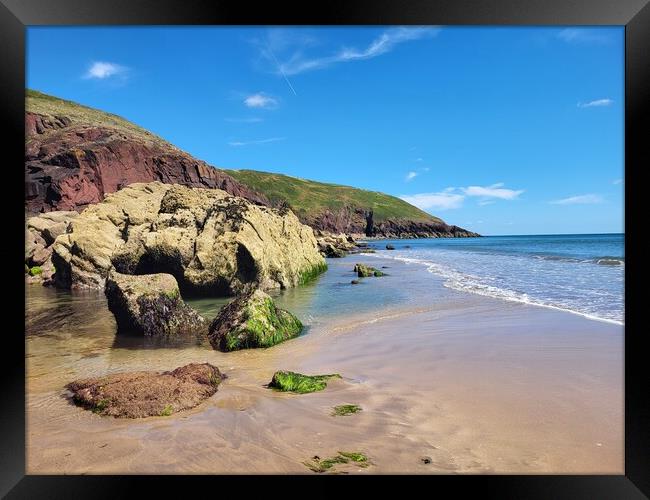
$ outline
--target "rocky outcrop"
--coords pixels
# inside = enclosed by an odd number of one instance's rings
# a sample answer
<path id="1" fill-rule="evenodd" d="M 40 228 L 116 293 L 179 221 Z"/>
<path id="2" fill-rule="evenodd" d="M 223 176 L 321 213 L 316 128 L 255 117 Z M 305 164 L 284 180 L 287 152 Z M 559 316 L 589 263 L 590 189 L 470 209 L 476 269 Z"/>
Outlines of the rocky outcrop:
<path id="1" fill-rule="evenodd" d="M 128 130 L 106 126 L 98 126 L 64 116 L 52 116 L 26 112 L 25 177 L 26 209 L 32 213 L 56 210 L 81 210 L 89 205 L 102 201 L 107 194 L 114 192 L 129 184 L 156 181 L 194 187 L 217 188 L 257 204 L 270 205 L 265 196 L 250 189 L 237 181 L 227 174 L 153 136 L 131 134 Z M 105 122 L 110 123 L 109 114 Z"/>
<path id="2" fill-rule="evenodd" d="M 167 372 L 149 372 L 145 371 L 113 374 L 106 376 L 75 381 L 67 385 L 67 389 L 72 392 L 72 399 L 76 404 L 101 415 L 125 418 L 138 418 L 152 416 L 168 416 L 177 412 L 195 407 L 217 392 L 218 386 L 225 377 L 218 368 L 207 363 L 192 363 Z"/>
<path id="3" fill-rule="evenodd" d="M 248 348 L 270 347 L 285 340 L 295 337 L 301 332 L 303 325 L 293 314 L 277 307 L 271 297 L 259 290 L 254 290 L 240 296 L 223 308 L 211 323 L 208 335 L 213 348 L 223 351 L 230 351 Z"/>
<path id="4" fill-rule="evenodd" d="M 207 321 L 190 307 L 184 303 L 181 297 L 177 282 L 173 276 L 168 274 L 154 274 L 138 276 L 125 275 L 113 271 L 108 274 L 105 290 L 109 309 L 115 316 L 119 333 L 129 332 L 142 334 L 146 336 L 161 335 L 198 334 L 207 332 Z"/>
<path id="5" fill-rule="evenodd" d="M 25 245 L 25 274 L 27 283 L 47 283 L 53 276 L 55 269 L 51 261 L 52 245 L 58 236 L 66 233 L 72 220 L 78 216 L 78 212 L 61 211 L 63 212 L 51 212 L 35 217 L 31 217 L 26 220 Z"/>
<path id="6" fill-rule="evenodd" d="M 345 257 L 350 252 L 357 248 L 353 238 L 344 234 L 335 235 L 321 231 L 316 231 L 316 238 L 319 251 L 323 256 L 333 258 L 338 258 Z"/>
<path id="7" fill-rule="evenodd" d="M 314 230 L 334 234 L 342 233 L 356 237 L 370 237 L 394 239 L 417 238 L 462 237 L 477 237 L 481 235 L 453 225 L 449 225 L 443 222 L 418 221 L 409 219 L 393 218 L 378 221 L 374 219 L 373 212 L 357 207 L 344 207 L 336 211 L 327 210 L 317 214 L 301 214 L 301 221 L 311 226 Z"/>
<path id="8" fill-rule="evenodd" d="M 67 233 L 59 236 L 53 246 L 52 260 L 56 268 L 55 280 L 58 286 L 65 288 L 103 288 L 109 271 L 113 267 L 121 274 L 137 274 L 168 273 L 175 277 L 183 294 L 234 295 L 251 286 L 267 289 L 292 287 L 304 282 L 325 268 L 324 260 L 318 251 L 313 231 L 299 222 L 294 213 L 256 205 L 217 189 L 200 189 L 154 182 L 145 184 L 134 184 L 108 196 L 103 202 L 89 207 L 72 221 Z"/>
<path id="9" fill-rule="evenodd" d="M 354 266 L 354 272 L 357 273 L 358 277 L 378 277 L 385 276 L 385 273 L 373 267 L 363 264 L 359 263 Z"/>

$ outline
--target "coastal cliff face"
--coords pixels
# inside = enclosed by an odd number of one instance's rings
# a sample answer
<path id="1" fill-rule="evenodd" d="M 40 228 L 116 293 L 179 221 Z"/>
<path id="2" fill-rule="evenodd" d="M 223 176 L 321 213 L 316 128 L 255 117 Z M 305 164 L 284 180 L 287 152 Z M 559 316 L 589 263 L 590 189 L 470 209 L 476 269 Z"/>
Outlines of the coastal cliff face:
<path id="1" fill-rule="evenodd" d="M 452 226 L 398 198 L 382 193 L 257 171 L 220 170 L 184 152 L 157 136 L 120 117 L 28 89 L 27 96 L 25 159 L 25 208 L 28 213 L 56 211 L 80 211 L 103 200 L 106 196 L 132 184 L 155 181 L 192 187 L 219 189 L 257 205 L 272 206 L 281 210 L 291 209 L 301 222 L 320 232 L 384 238 L 463 237 L 479 235 L 456 226 Z"/>
<path id="2" fill-rule="evenodd" d="M 234 196 L 238 196 L 256 204 L 269 205 L 266 197 L 246 187 L 221 170 L 216 169 L 180 150 L 163 140 L 117 117 L 103 119 L 100 112 L 38 93 L 29 91 L 25 121 L 25 191 L 27 211 L 34 213 L 56 210 L 79 210 L 103 200 L 104 196 L 132 183 L 157 181 L 195 187 L 221 189 Z"/>
<path id="3" fill-rule="evenodd" d="M 404 218 L 390 218 L 375 222 L 373 211 L 366 211 L 361 208 L 345 207 L 336 211 L 328 210 L 318 214 L 304 217 L 301 221 L 319 231 L 334 234 L 341 233 L 358 236 L 385 238 L 426 238 L 449 237 L 477 237 L 481 235 L 454 225 L 449 225 L 442 221 L 433 219 L 429 221 L 415 220 Z"/>
<path id="4" fill-rule="evenodd" d="M 300 223 L 293 213 L 253 204 L 242 198 L 231 196 L 223 190 L 194 188 L 153 182 L 144 184 L 134 184 L 107 196 L 103 202 L 89 207 L 71 221 L 65 233 L 58 236 L 52 246 L 52 262 L 56 270 L 54 277 L 56 285 L 63 288 L 103 288 L 110 270 L 133 275 L 168 273 L 176 279 L 183 293 L 218 296 L 239 294 L 250 288 L 268 289 L 294 287 L 326 269 L 325 261 L 319 252 L 312 229 Z"/>

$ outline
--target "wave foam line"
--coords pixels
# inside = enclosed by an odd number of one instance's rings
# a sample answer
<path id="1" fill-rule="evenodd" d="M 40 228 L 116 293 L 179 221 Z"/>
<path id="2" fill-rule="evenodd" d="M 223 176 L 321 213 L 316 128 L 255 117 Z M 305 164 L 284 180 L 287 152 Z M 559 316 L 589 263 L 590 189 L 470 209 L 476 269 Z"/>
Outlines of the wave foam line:
<path id="1" fill-rule="evenodd" d="M 624 321 L 599 316 L 564 307 L 546 303 L 538 300 L 529 298 L 527 294 L 523 294 L 476 282 L 466 284 L 467 280 L 478 280 L 478 277 L 470 275 L 464 275 L 456 271 L 442 267 L 438 264 L 428 261 L 420 259 L 395 256 L 384 254 L 368 254 L 368 256 L 373 256 L 379 258 L 386 258 L 403 262 L 424 265 L 430 273 L 440 276 L 446 279 L 444 286 L 456 290 L 499 299 L 507 301 L 520 303 L 567 312 L 581 316 L 591 320 L 600 321 L 612 324 L 620 325 L 624 325 Z"/>

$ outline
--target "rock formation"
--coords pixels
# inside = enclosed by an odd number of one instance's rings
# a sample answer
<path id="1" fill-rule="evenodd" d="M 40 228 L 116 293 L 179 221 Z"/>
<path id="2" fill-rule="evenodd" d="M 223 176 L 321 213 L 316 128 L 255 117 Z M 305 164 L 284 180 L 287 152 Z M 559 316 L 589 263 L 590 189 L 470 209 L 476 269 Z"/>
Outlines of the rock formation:
<path id="1" fill-rule="evenodd" d="M 156 136 L 116 116 L 33 91 L 28 91 L 28 111 L 25 116 L 26 131 L 25 158 L 25 185 L 26 209 L 32 213 L 56 210 L 81 210 L 89 205 L 102 201 L 105 195 L 116 191 L 129 184 L 156 181 L 179 184 L 194 187 L 217 188 L 257 204 L 269 205 L 266 197 L 246 187 L 224 172 L 196 159 Z"/>
<path id="2" fill-rule="evenodd" d="M 324 260 L 318 251 L 313 231 L 301 223 L 290 210 L 282 214 L 276 209 L 256 205 L 217 189 L 200 189 L 154 182 L 145 184 L 134 184 L 107 196 L 103 202 L 90 206 L 71 222 L 67 232 L 59 236 L 53 245 L 52 261 L 56 267 L 55 279 L 58 286 L 65 288 L 103 288 L 109 271 L 113 267 L 122 274 L 168 273 L 176 277 L 182 293 L 230 295 L 242 292 L 250 285 L 266 289 L 292 287 L 304 282 L 325 269 Z"/>
<path id="3" fill-rule="evenodd" d="M 78 212 L 63 211 L 61 212 L 52 212 L 35 217 L 28 218 L 26 222 L 25 243 L 25 270 L 27 281 L 31 283 L 41 283 L 50 281 L 55 270 L 51 261 L 52 245 L 57 237 L 66 233 L 72 220 L 78 216 Z"/>
<path id="4" fill-rule="evenodd" d="M 75 381 L 67 385 L 67 389 L 72 392 L 72 399 L 76 404 L 101 415 L 126 418 L 138 418 L 152 416 L 168 416 L 174 413 L 194 407 L 217 392 L 218 386 L 225 377 L 218 368 L 207 363 L 200 364 L 192 363 L 167 372 L 149 372 L 145 371 L 113 374 L 102 377 L 91 378 Z"/>
<path id="5" fill-rule="evenodd" d="M 223 308 L 211 323 L 208 335 L 212 346 L 216 349 L 223 351 L 230 351 L 249 348 L 269 347 L 288 339 L 296 336 L 301 332 L 303 325 L 293 314 L 277 307 L 271 297 L 259 290 L 254 290 L 240 296 Z"/>
<path id="6" fill-rule="evenodd" d="M 147 336 L 160 335 L 199 334 L 207 332 L 207 321 L 190 307 L 183 302 L 177 283 L 173 276 L 168 274 L 153 274 L 138 276 L 126 275 L 111 271 L 108 276 L 105 289 L 109 309 L 115 316 L 119 332 L 128 332 L 141 333 Z"/>

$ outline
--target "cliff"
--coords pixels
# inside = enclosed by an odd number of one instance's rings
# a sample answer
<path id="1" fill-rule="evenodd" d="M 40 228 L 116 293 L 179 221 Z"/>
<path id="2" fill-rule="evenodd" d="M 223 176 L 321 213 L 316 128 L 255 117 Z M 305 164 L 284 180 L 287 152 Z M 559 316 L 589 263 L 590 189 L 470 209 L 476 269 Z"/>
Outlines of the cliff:
<path id="1" fill-rule="evenodd" d="M 194 187 L 220 189 L 231 195 L 243 198 L 254 204 L 293 210 L 301 222 L 321 232 L 398 238 L 419 237 L 461 237 L 478 235 L 462 228 L 448 224 L 398 198 L 382 193 L 300 179 L 283 175 L 247 170 L 221 170 L 195 158 L 154 134 L 118 116 L 31 90 L 26 90 L 25 207 L 28 213 L 56 211 L 80 211 L 103 200 L 105 196 L 133 183 L 159 182 Z"/>
<path id="2" fill-rule="evenodd" d="M 103 200 L 104 196 L 132 183 L 157 181 L 196 187 L 221 189 L 234 196 L 242 197 L 256 204 L 268 205 L 266 198 L 239 183 L 227 174 L 193 157 L 151 133 L 119 117 L 27 89 L 26 111 L 25 178 L 26 208 L 28 212 L 45 212 L 55 210 L 79 210 Z"/>

